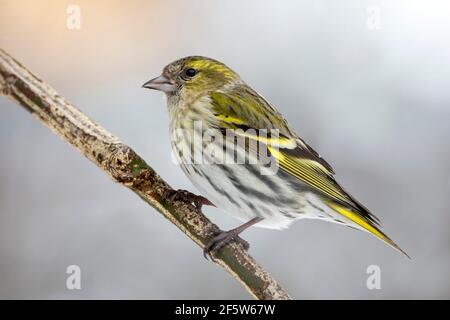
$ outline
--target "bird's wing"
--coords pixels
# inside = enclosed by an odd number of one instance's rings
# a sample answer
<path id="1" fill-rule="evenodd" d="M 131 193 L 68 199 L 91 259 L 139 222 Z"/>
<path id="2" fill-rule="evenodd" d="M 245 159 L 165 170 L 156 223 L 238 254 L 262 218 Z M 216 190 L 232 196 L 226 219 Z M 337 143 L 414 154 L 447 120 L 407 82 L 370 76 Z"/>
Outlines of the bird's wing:
<path id="1" fill-rule="evenodd" d="M 333 168 L 314 150 L 294 133 L 282 116 L 265 100 L 250 88 L 238 86 L 238 88 L 225 92 L 215 92 L 210 95 L 212 103 L 212 110 L 221 129 L 244 129 L 243 135 L 266 145 L 272 156 L 276 159 L 280 169 L 288 173 L 311 187 L 322 195 L 335 201 L 360 213 L 362 217 L 372 222 L 377 223 L 376 217 L 349 195 L 335 180 Z M 261 130 L 277 129 L 278 133 L 275 137 L 268 135 L 258 135 Z M 252 131 L 256 134 L 249 134 L 244 131 Z"/>
<path id="2" fill-rule="evenodd" d="M 284 118 L 263 98 L 247 86 L 240 86 L 225 92 L 215 92 L 210 94 L 213 114 L 220 130 L 231 129 L 244 129 L 243 135 L 266 145 L 272 156 L 276 159 L 280 169 L 308 185 L 320 195 L 328 206 L 332 209 L 391 246 L 408 256 L 405 252 L 380 230 L 379 219 L 342 188 L 335 179 L 333 168 L 314 150 L 294 133 Z M 278 133 L 275 137 L 268 135 L 259 135 L 260 129 L 277 129 Z M 256 132 L 256 134 L 245 133 L 246 130 Z"/>
<path id="3" fill-rule="evenodd" d="M 379 219 L 342 188 L 335 179 L 333 168 L 314 150 L 294 133 L 284 118 L 263 98 L 248 86 L 240 86 L 225 92 L 215 92 L 210 94 L 213 114 L 220 130 L 235 129 L 243 129 L 243 135 L 266 145 L 272 156 L 276 159 L 280 169 L 308 185 L 320 195 L 328 206 L 332 209 L 391 246 L 408 256 L 405 252 L 380 230 Z M 275 138 L 269 135 L 258 135 L 261 130 L 277 129 L 278 133 Z M 255 134 L 244 133 L 252 130 Z"/>

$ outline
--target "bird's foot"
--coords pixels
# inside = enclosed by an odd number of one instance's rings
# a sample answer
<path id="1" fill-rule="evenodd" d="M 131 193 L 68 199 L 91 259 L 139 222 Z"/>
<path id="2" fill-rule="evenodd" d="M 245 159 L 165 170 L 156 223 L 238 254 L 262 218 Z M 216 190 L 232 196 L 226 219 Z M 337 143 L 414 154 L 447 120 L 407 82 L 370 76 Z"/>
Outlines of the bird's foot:
<path id="1" fill-rule="evenodd" d="M 241 244 L 247 252 L 249 248 L 249 243 L 241 238 L 239 236 L 239 232 L 236 232 L 236 230 L 230 230 L 228 231 L 222 231 L 212 238 L 206 245 L 203 252 L 205 258 L 211 257 L 211 253 L 215 253 L 226 245 L 234 241 Z"/>
<path id="2" fill-rule="evenodd" d="M 203 205 L 206 205 L 215 206 L 214 204 L 204 197 L 202 196 L 197 195 L 186 190 L 180 190 L 182 189 L 177 190 L 169 189 L 164 194 L 164 198 L 173 200 L 174 201 L 181 201 L 191 203 L 200 211 L 201 211 Z"/>

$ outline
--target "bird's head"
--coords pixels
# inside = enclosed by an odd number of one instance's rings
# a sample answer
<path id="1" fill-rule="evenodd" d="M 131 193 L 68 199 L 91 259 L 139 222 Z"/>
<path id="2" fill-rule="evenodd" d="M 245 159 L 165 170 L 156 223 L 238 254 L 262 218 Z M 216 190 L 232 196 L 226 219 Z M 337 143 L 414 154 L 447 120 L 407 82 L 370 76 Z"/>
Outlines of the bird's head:
<path id="1" fill-rule="evenodd" d="M 193 98 L 197 97 L 212 91 L 219 90 L 229 85 L 235 84 L 241 81 L 238 75 L 224 64 L 213 59 L 199 56 L 190 56 L 173 62 L 166 66 L 160 76 L 149 81 L 142 86 L 145 88 L 158 90 L 165 93 L 169 96 L 175 95 Z"/>

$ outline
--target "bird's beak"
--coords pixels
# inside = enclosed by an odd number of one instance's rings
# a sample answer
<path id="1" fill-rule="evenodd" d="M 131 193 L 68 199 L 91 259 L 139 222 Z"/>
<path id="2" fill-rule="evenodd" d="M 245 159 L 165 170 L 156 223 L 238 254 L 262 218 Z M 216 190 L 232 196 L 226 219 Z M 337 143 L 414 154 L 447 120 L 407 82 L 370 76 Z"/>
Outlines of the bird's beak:
<path id="1" fill-rule="evenodd" d="M 143 84 L 142 87 L 145 88 L 157 90 L 161 91 L 166 93 L 176 91 L 177 87 L 175 83 L 174 83 L 164 75 L 155 78 Z"/>

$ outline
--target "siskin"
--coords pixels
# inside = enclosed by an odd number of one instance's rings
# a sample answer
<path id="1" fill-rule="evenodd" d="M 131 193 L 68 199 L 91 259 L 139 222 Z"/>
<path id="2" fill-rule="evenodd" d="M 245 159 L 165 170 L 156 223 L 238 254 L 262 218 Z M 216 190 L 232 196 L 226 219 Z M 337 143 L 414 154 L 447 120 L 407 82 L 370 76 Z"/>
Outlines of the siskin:
<path id="1" fill-rule="evenodd" d="M 183 197 L 199 205 L 213 203 L 227 212 L 234 215 L 244 223 L 236 228 L 216 235 L 204 248 L 205 255 L 217 250 L 233 240 L 239 240 L 238 234 L 252 225 L 282 230 L 295 220 L 304 218 L 317 219 L 341 224 L 368 232 L 406 255 L 380 228 L 379 221 L 374 215 L 341 187 L 335 179 L 332 167 L 315 151 L 298 136 L 275 108 L 241 79 L 239 75 L 222 63 L 206 57 L 192 56 L 172 62 L 164 68 L 162 75 L 145 83 L 143 87 L 164 92 L 166 96 L 170 122 L 170 133 L 172 149 L 185 174 L 210 201 L 185 191 L 173 191 L 176 197 Z"/>

